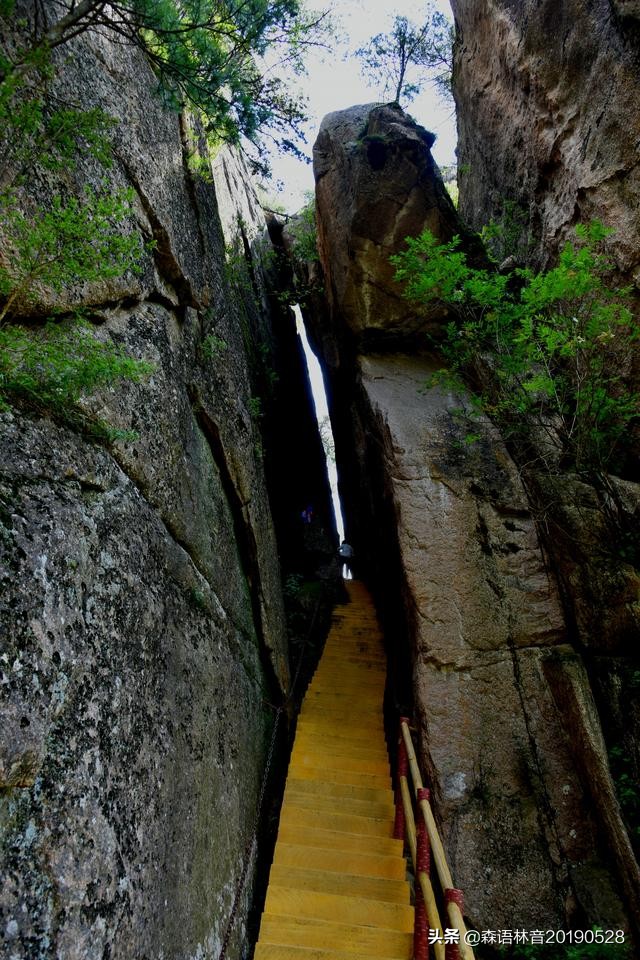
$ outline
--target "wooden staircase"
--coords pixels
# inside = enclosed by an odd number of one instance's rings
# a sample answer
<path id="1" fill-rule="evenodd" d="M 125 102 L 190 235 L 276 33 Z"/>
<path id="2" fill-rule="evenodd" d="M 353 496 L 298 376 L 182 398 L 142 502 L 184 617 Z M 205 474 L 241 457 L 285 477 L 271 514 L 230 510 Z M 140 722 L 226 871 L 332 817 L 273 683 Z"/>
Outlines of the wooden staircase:
<path id="1" fill-rule="evenodd" d="M 408 960 L 412 955 L 414 912 L 410 899 L 402 841 L 392 839 L 394 806 L 382 716 L 386 666 L 380 629 L 370 595 L 359 581 L 346 581 L 350 602 L 337 609 L 322 658 L 307 692 L 299 718 L 280 818 L 279 831 L 255 956 L 256 960 Z"/>

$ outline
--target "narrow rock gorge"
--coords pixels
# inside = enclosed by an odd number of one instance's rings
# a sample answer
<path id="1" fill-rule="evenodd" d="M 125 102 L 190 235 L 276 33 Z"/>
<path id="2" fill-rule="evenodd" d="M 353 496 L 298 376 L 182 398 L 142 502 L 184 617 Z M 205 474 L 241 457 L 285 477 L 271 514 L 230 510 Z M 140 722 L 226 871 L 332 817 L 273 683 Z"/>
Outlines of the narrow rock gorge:
<path id="1" fill-rule="evenodd" d="M 70 103 L 109 116 L 112 162 L 105 165 L 88 147 L 68 165 L 34 164 L 15 178 L 24 214 L 91 191 L 130 191 L 120 234 L 140 240 L 140 268 L 47 288 L 18 299 L 10 323 L 44 344 L 48 319 L 63 323 L 82 310 L 93 338 L 147 364 L 144 374 L 88 391 L 71 417 L 23 394 L 0 405 L 0 955 L 16 960 L 214 960 L 239 960 L 251 954 L 297 706 L 326 632 L 332 602 L 345 596 L 338 577 L 336 527 L 323 448 L 292 304 L 297 297 L 325 374 L 347 536 L 384 628 L 388 666 L 384 711 L 392 762 L 399 715 L 411 716 L 437 819 L 470 928 L 619 929 L 639 941 L 640 612 L 637 532 L 640 506 L 637 442 L 604 486 L 564 466 L 549 476 L 531 467 L 525 451 L 473 404 L 471 390 L 434 383 L 448 310 L 406 300 L 389 258 L 427 227 L 443 242 L 457 235 L 471 263 L 489 264 L 479 231 L 494 219 L 511 238 L 493 257 L 538 269 L 554 263 L 573 226 L 597 217 L 616 230 L 605 242 L 638 316 L 640 13 L 636 0 L 452 1 L 456 32 L 453 80 L 459 131 L 459 208 L 453 204 L 431 152 L 435 137 L 394 103 L 359 104 L 324 117 L 313 152 L 318 260 L 301 258 L 295 219 L 262 209 L 244 154 L 218 141 L 197 110 L 177 112 L 142 49 L 99 30 L 83 32 L 53 51 L 45 106 Z M 1 48 L 12 51 L 41 27 L 42 4 L 21 0 Z M 0 273 L 13 254 L 10 222 L 0 217 Z M 639 383 L 637 351 L 620 377 Z M 477 379 L 491 380 L 491 364 L 478 362 Z M 611 543 L 614 529 L 625 533 L 624 552 Z M 478 949 L 478 960 L 510 955 Z M 247 859 L 254 830 L 261 846 Z"/>
<path id="2" fill-rule="evenodd" d="M 366 105 L 326 116 L 314 148 L 319 246 L 326 287 L 325 300 L 309 308 L 309 322 L 330 370 L 335 434 L 350 532 L 373 584 L 386 619 L 394 681 L 388 688 L 389 714 L 414 713 L 454 871 L 466 893 L 469 920 L 477 928 L 524 926 L 636 924 L 638 868 L 616 795 L 606 755 L 625 709 L 615 705 L 614 687 L 624 697 L 637 667 L 637 571 L 605 569 L 605 553 L 596 546 L 604 531 L 595 494 L 571 475 L 556 480 L 564 537 L 540 522 L 539 504 L 531 484 L 523 485 L 518 461 L 490 420 L 474 418 L 474 443 L 465 443 L 464 409 L 470 410 L 470 398 L 427 383 L 440 364 L 429 336 L 448 320 L 446 314 L 411 310 L 392 279 L 389 256 L 402 248 L 405 236 L 428 228 L 444 241 L 459 233 L 473 255 L 478 252 L 451 204 L 430 154 L 431 136 L 395 106 Z M 637 486 L 620 478 L 632 523 Z M 461 123 L 478 117 L 471 101 Z M 592 629 L 608 621 L 607 631 Z"/>

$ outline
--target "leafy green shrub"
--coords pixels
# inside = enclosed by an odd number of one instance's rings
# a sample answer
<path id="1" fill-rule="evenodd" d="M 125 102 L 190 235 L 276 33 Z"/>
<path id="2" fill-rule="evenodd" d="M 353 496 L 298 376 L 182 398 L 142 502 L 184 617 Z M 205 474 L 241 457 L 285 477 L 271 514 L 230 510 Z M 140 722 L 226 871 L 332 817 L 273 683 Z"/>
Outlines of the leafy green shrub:
<path id="1" fill-rule="evenodd" d="M 479 402 L 483 410 L 497 420 L 507 437 L 527 438 L 533 428 L 543 432 L 564 463 L 579 471 L 603 471 L 613 465 L 639 409 L 638 397 L 625 382 L 623 375 L 638 333 L 630 308 L 630 290 L 609 287 L 611 265 L 602 251 L 604 239 L 612 232 L 596 222 L 575 228 L 576 241 L 564 244 L 556 267 L 540 273 L 518 268 L 507 274 L 469 266 L 458 236 L 448 243 L 440 243 L 429 231 L 407 241 L 407 250 L 392 258 L 397 280 L 404 283 L 406 297 L 417 302 L 441 304 L 456 318 L 447 326 L 441 350 L 449 366 L 444 375 L 459 377 L 468 374 L 480 358 L 491 371 L 491 382 L 480 388 Z"/>
<path id="2" fill-rule="evenodd" d="M 134 191 L 124 190 L 111 195 L 105 186 L 97 190 L 87 186 L 82 199 L 72 197 L 65 200 L 54 194 L 48 207 L 40 206 L 29 216 L 24 213 L 19 196 L 10 192 L 0 196 L 0 226 L 5 242 L 5 252 L 0 259 L 0 294 L 4 300 L 0 313 L 0 323 L 12 313 L 15 307 L 36 299 L 43 290 L 57 292 L 74 284 L 117 277 L 129 270 L 139 272 L 138 262 L 143 251 L 140 234 L 119 229 L 129 215 Z"/>
<path id="3" fill-rule="evenodd" d="M 120 380 L 138 381 L 152 372 L 152 365 L 129 357 L 121 348 L 112 343 L 104 343 L 96 339 L 89 325 L 82 320 L 76 319 L 59 323 L 50 321 L 42 328 L 35 330 L 14 324 L 0 325 L 0 409 L 7 407 L 9 401 L 23 401 L 31 408 L 48 411 L 66 422 L 79 423 L 91 432 L 110 439 L 123 439 L 125 435 L 77 410 L 78 402 L 98 388 Z"/>
<path id="4" fill-rule="evenodd" d="M 318 261 L 319 257 L 317 245 L 317 231 L 315 213 L 315 199 L 312 199 L 301 209 L 289 228 L 293 238 L 292 249 L 295 258 L 303 262 Z"/>

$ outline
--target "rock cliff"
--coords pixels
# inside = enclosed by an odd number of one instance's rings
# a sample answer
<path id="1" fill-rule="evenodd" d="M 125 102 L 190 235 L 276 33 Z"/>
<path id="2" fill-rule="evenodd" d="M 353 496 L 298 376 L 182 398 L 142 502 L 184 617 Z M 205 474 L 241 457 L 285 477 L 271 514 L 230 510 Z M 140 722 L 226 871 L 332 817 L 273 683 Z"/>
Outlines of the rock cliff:
<path id="1" fill-rule="evenodd" d="M 280 366 L 300 363 L 290 314 L 275 309 L 264 282 L 272 262 L 266 224 L 239 158 L 223 153 L 209 176 L 195 175 L 191 156 L 200 150 L 198 130 L 162 103 L 151 68 L 137 50 L 88 33 L 60 51 L 51 96 L 89 108 L 100 107 L 114 118 L 114 164 L 106 171 L 84 156 L 64 177 L 63 190 L 79 190 L 105 176 L 111 189 L 133 187 L 131 226 L 155 244 L 145 252 L 141 274 L 84 284 L 30 307 L 32 322 L 83 304 L 96 336 L 154 364 L 145 382 L 110 386 L 84 403 L 111 424 L 136 436 L 103 446 L 63 422 L 17 408 L 0 413 L 3 453 L 0 471 L 0 670 L 0 830 L 1 834 L 0 927 L 9 956 L 31 958 L 186 958 L 218 955 L 254 817 L 273 720 L 273 708 L 288 690 L 289 671 L 278 554 L 263 460 L 292 431 L 286 405 L 295 407 L 299 457 L 322 478 L 321 459 L 310 440 L 312 413 L 302 380 L 291 386 L 280 422 L 264 430 L 267 385 L 276 393 Z M 278 544 L 288 550 L 307 492 L 291 473 L 276 490 L 290 505 Z M 25 204 L 60 188 L 54 174 L 41 170 L 25 188 Z M 229 957 L 239 957 L 244 947 L 251 882 L 241 901 Z M 322 479 L 317 480 L 317 509 L 322 511 Z"/>
<path id="2" fill-rule="evenodd" d="M 456 882 L 465 889 L 468 918 L 481 928 L 624 922 L 624 898 L 630 911 L 637 867 L 616 803 L 600 722 L 582 652 L 566 619 L 557 579 L 518 468 L 493 425 L 485 419 L 474 426 L 475 443 L 467 444 L 463 416 L 469 398 L 427 384 L 436 363 L 415 334 L 444 318 L 402 314 L 388 268 L 365 278 L 372 295 L 359 290 L 365 271 L 401 248 L 403 195 L 416 233 L 426 225 L 443 238 L 460 229 L 428 152 L 429 137 L 395 108 L 369 106 L 330 115 L 324 120 L 315 151 L 320 252 L 327 279 L 327 302 L 310 311 L 310 321 L 330 372 L 334 429 L 350 538 L 376 588 L 390 638 L 391 681 L 387 697 L 390 714 L 413 709 Z M 382 160 L 353 135 L 374 128 L 385 146 Z M 376 189 L 394 200 L 393 216 L 380 216 L 370 199 Z M 375 326 L 376 338 L 362 335 Z"/>
<path id="3" fill-rule="evenodd" d="M 522 253 L 542 264 L 550 261 L 576 222 L 599 218 L 617 231 L 609 244 L 621 272 L 636 284 L 640 283 L 640 215 L 636 198 L 640 192 L 637 133 L 640 123 L 638 34 L 640 12 L 637 3 L 614 0 L 570 0 L 559 5 L 554 0 L 515 2 L 508 0 L 452 0 L 457 32 L 454 87 L 458 119 L 461 216 L 472 227 L 477 229 L 492 219 L 504 220 L 506 202 L 512 205 L 505 215 L 515 218 L 522 237 Z"/>
<path id="4" fill-rule="evenodd" d="M 511 3 L 498 0 L 476 3 L 452 0 L 458 37 L 455 50 L 454 89 L 458 111 L 461 214 L 476 229 L 493 218 L 504 223 L 518 258 L 536 265 L 553 263 L 573 224 L 597 218 L 614 230 L 606 246 L 622 282 L 640 289 L 640 220 L 638 202 L 640 183 L 637 131 L 639 123 L 640 60 L 638 42 L 640 10 L 637 3 L 595 0 L 584 3 Z M 546 545 L 559 581 L 566 617 L 576 644 L 583 652 L 605 736 L 614 779 L 620 784 L 640 778 L 637 675 L 639 666 L 637 639 L 640 632 L 637 532 L 640 503 L 637 442 L 619 477 L 610 477 L 603 491 L 567 474 L 556 480 L 531 475 L 528 489 L 545 516 Z M 607 515 L 618 517 L 618 560 L 611 561 L 612 536 Z M 623 807 L 632 836 L 638 834 L 632 799 Z M 619 371 L 638 384 L 638 351 L 630 368 Z M 638 888 L 630 883 L 626 897 L 638 904 Z M 634 866 L 620 871 L 637 879 Z M 623 837 L 624 827 L 619 823 L 614 835 Z"/>

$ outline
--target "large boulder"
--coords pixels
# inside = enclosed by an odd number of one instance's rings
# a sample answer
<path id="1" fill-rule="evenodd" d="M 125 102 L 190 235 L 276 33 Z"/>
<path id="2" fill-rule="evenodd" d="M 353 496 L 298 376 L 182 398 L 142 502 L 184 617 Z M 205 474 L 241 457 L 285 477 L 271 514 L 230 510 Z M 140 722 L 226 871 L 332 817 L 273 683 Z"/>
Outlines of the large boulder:
<path id="1" fill-rule="evenodd" d="M 328 114 L 323 121 L 313 150 L 317 205 L 318 245 L 326 282 L 326 293 L 333 318 L 341 317 L 356 339 L 364 342 L 421 335 L 434 314 L 423 309 L 418 311 L 404 299 L 388 258 L 404 248 L 405 237 L 418 235 L 426 228 L 447 240 L 459 229 L 456 213 L 430 151 L 435 138 L 395 105 L 367 104 Z"/>

